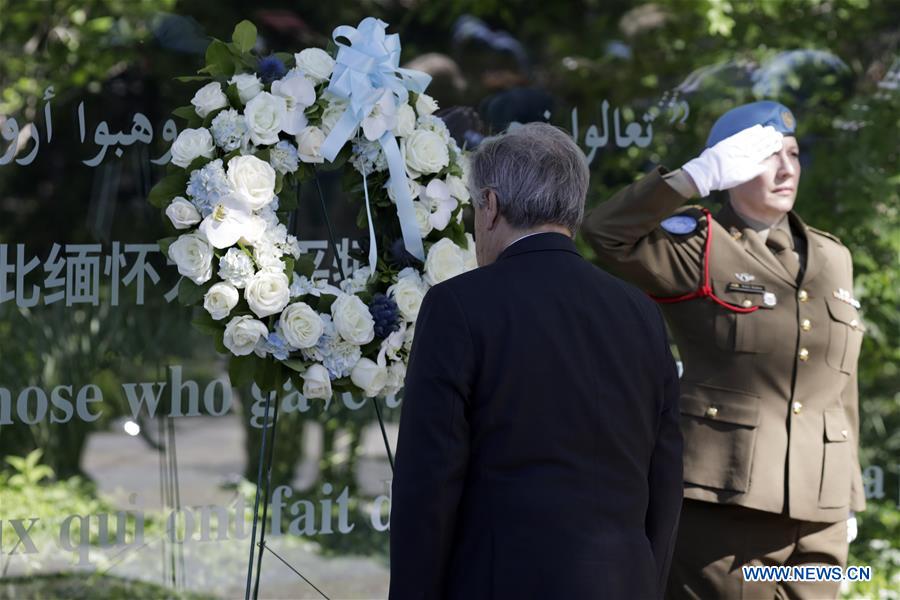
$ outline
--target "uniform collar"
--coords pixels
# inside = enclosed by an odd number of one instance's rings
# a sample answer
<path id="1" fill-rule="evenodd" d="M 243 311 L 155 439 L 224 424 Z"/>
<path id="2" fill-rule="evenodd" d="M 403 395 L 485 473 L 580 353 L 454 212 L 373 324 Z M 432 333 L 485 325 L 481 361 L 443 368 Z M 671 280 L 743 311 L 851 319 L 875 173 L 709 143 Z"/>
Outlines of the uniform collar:
<path id="1" fill-rule="evenodd" d="M 573 239 L 563 234 L 555 232 L 541 232 L 537 234 L 523 236 L 505 248 L 498 257 L 497 261 L 515 256 L 532 252 L 545 251 L 566 251 L 580 256 Z"/>

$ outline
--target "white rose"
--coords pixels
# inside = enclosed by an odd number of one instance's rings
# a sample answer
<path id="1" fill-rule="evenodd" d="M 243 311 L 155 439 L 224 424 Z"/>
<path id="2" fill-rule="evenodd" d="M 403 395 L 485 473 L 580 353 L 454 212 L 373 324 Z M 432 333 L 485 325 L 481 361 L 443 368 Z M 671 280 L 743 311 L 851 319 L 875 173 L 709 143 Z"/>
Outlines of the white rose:
<path id="1" fill-rule="evenodd" d="M 312 79 L 317 83 L 323 82 L 329 79 L 333 71 L 335 64 L 335 60 L 326 52 L 318 48 L 308 48 L 294 54 L 295 60 L 296 68 Z"/>
<path id="2" fill-rule="evenodd" d="M 239 300 L 239 292 L 235 287 L 227 283 L 220 282 L 213 285 L 207 292 L 204 297 L 204 307 L 214 320 L 219 320 L 224 319 L 237 304 Z"/>
<path id="3" fill-rule="evenodd" d="M 462 179 L 452 175 L 450 175 L 444 180 L 449 189 L 451 195 L 455 198 L 462 204 L 466 203 L 471 198 L 468 189 Z"/>
<path id="4" fill-rule="evenodd" d="M 211 245 L 202 235 L 195 233 L 182 235 L 168 247 L 168 257 L 175 263 L 180 274 L 190 279 L 195 283 L 200 285 L 208 281 L 212 275 L 212 269 L 213 249 Z"/>
<path id="5" fill-rule="evenodd" d="M 331 307 L 331 313 L 336 330 L 344 340 L 357 345 L 364 345 L 374 340 L 374 321 L 368 308 L 357 296 L 342 294 L 334 302 Z"/>
<path id="6" fill-rule="evenodd" d="M 175 198 L 171 204 L 166 208 L 165 213 L 172 223 L 175 228 L 180 230 L 188 228 L 200 222 L 202 217 L 194 205 L 183 197 L 180 196 Z"/>
<path id="7" fill-rule="evenodd" d="M 179 167 L 186 168 L 197 158 L 201 157 L 212 158 L 215 152 L 215 145 L 212 136 L 206 128 L 192 129 L 188 128 L 179 133 L 171 148 L 171 162 Z"/>
<path id="8" fill-rule="evenodd" d="M 324 331 L 324 322 L 318 313 L 304 302 L 297 302 L 285 307 L 280 318 L 282 331 L 287 342 L 292 346 L 299 349 L 310 348 L 317 344 Z"/>
<path id="9" fill-rule="evenodd" d="M 449 153 L 446 144 L 438 134 L 428 130 L 416 129 L 405 140 L 406 162 L 410 169 L 418 173 L 426 174 L 438 172 L 449 164 Z"/>
<path id="10" fill-rule="evenodd" d="M 320 163 L 324 162 L 324 158 L 321 154 L 320 150 L 325 138 L 325 134 L 320 128 L 313 126 L 308 126 L 297 134 L 296 139 L 299 157 L 302 162 L 311 163 Z"/>
<path id="11" fill-rule="evenodd" d="M 198 90 L 190 102 L 195 108 L 195 112 L 203 119 L 210 113 L 221 108 L 228 106 L 228 100 L 221 87 L 221 83 L 213 82 L 204 86 Z"/>
<path id="12" fill-rule="evenodd" d="M 420 194 L 425 188 L 420 184 L 407 173 L 406 181 L 409 190 L 410 198 L 414 200 L 419 197 Z M 389 179 L 385 186 L 391 201 L 396 204 L 397 199 L 393 188 L 391 179 Z"/>
<path id="13" fill-rule="evenodd" d="M 466 271 L 466 258 L 461 248 L 448 238 L 444 238 L 430 247 L 426 260 L 424 281 L 432 286 L 447 280 Z"/>
<path id="14" fill-rule="evenodd" d="M 332 395 L 331 381 L 327 369 L 322 365 L 317 363 L 310 366 L 302 376 L 304 380 L 302 392 L 303 396 L 308 399 L 329 399 Z"/>
<path id="15" fill-rule="evenodd" d="M 348 102 L 339 100 L 332 100 L 327 105 L 322 114 L 320 127 L 327 136 L 346 110 L 349 104 Z M 359 127 L 355 127 L 348 137 L 351 138 L 355 137 Z"/>
<path id="16" fill-rule="evenodd" d="M 405 137 L 409 135 L 414 131 L 416 123 L 416 116 L 414 110 L 408 103 L 405 103 L 398 108 L 396 114 L 397 124 L 394 130 L 395 135 L 401 137 Z"/>
<path id="17" fill-rule="evenodd" d="M 414 199 L 413 203 L 416 221 L 418 226 L 420 235 L 423 239 L 433 230 L 433 226 L 431 222 L 431 210 L 422 202 Z"/>
<path id="18" fill-rule="evenodd" d="M 264 338 L 269 334 L 266 325 L 260 321 L 246 315 L 232 318 L 226 326 L 223 338 L 223 342 L 227 349 L 235 355 L 241 356 L 248 355 L 253 352 L 260 338 Z"/>
<path id="19" fill-rule="evenodd" d="M 403 389 L 406 372 L 406 365 L 402 362 L 392 362 L 387 369 L 387 375 L 385 387 L 382 391 L 382 396 L 390 396 L 395 395 Z"/>
<path id="20" fill-rule="evenodd" d="M 275 196 L 276 173 L 270 164 L 252 155 L 237 156 L 230 159 L 227 166 L 227 180 L 233 191 L 230 201 L 236 203 L 239 208 L 248 211 L 254 211 L 259 210 L 271 203 Z"/>
<path id="21" fill-rule="evenodd" d="M 423 93 L 419 95 L 416 101 L 416 111 L 420 117 L 423 116 L 427 116 L 433 114 L 438 108 L 437 102 L 429 95 Z"/>
<path id="22" fill-rule="evenodd" d="M 244 291 L 244 295 L 251 310 L 259 317 L 263 317 L 281 312 L 288 304 L 290 295 L 288 278 L 283 271 L 266 271 L 257 272 L 249 281 Z"/>
<path id="23" fill-rule="evenodd" d="M 246 104 L 244 115 L 249 131 L 251 141 L 257 145 L 276 144 L 279 140 L 278 134 L 282 131 L 288 113 L 287 108 L 287 103 L 284 97 L 271 94 L 267 92 L 261 92 Z"/>
<path id="24" fill-rule="evenodd" d="M 403 277 L 399 278 L 397 282 L 388 288 L 387 293 L 396 303 L 399 311 L 401 315 L 406 321 L 415 322 L 417 318 L 426 290 L 417 273 L 415 276 Z"/>
<path id="25" fill-rule="evenodd" d="M 263 89 L 263 84 L 255 74 L 249 74 L 246 73 L 234 75 L 228 82 L 230 84 L 235 84 L 240 100 L 245 104 L 258 95 Z"/>
<path id="26" fill-rule="evenodd" d="M 362 390 L 363 394 L 367 397 L 375 397 L 382 391 L 387 382 L 388 375 L 386 367 L 378 364 L 370 359 L 366 358 L 361 358 L 353 368 L 350 375 L 351 381 Z"/>
<path id="27" fill-rule="evenodd" d="M 476 244 L 472 234 L 467 232 L 466 234 L 467 242 L 467 248 L 464 252 L 466 269 L 471 270 L 478 267 L 477 261 Z"/>

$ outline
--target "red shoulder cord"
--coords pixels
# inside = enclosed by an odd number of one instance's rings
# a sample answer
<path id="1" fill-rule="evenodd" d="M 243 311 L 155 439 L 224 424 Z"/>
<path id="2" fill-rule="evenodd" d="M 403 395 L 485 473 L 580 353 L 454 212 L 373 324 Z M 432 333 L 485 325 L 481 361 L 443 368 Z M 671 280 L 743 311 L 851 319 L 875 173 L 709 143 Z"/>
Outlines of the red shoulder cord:
<path id="1" fill-rule="evenodd" d="M 731 311 L 739 313 L 751 313 L 756 311 L 760 307 L 756 306 L 745 308 L 731 304 L 717 297 L 714 293 L 710 284 L 709 267 L 709 260 L 711 247 L 713 227 L 713 219 L 708 209 L 702 208 L 703 213 L 707 216 L 707 236 L 705 241 L 704 254 L 704 271 L 702 284 L 698 289 L 692 292 L 681 296 L 673 297 L 659 297 L 651 295 L 649 296 L 657 302 L 662 304 L 682 302 L 698 298 L 707 298 Z"/>

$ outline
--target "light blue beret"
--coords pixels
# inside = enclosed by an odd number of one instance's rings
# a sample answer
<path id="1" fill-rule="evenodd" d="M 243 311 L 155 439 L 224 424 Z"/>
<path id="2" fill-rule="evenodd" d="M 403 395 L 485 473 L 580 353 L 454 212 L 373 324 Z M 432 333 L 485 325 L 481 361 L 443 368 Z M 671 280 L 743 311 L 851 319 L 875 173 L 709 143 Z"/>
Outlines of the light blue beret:
<path id="1" fill-rule="evenodd" d="M 771 126 L 784 135 L 795 135 L 796 121 L 790 109 L 779 103 L 772 101 L 759 101 L 739 106 L 727 112 L 716 121 L 711 130 L 706 143 L 707 148 L 714 146 L 718 142 L 754 125 Z"/>

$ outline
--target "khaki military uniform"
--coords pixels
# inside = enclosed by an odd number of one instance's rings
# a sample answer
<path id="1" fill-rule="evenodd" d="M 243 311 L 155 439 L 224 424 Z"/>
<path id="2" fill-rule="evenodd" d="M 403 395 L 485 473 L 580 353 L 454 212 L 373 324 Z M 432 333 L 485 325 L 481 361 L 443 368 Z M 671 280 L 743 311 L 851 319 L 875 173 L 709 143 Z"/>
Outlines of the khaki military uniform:
<path id="1" fill-rule="evenodd" d="M 864 330 L 853 291 L 851 253 L 834 236 L 807 226 L 792 211 L 788 216 L 790 229 L 795 233 L 802 268 L 796 281 L 759 236 L 727 204 L 713 219 L 709 267 L 710 290 L 725 303 L 755 312 L 737 313 L 707 298 L 661 305 L 683 361 L 681 405 L 686 499 L 748 508 L 803 522 L 843 524 L 851 510 L 864 510 L 865 500 L 858 458 L 858 424 L 857 363 Z M 663 180 L 661 168 L 623 190 L 587 215 L 582 231 L 603 266 L 655 296 L 676 297 L 696 291 L 704 280 L 704 247 L 710 225 L 699 207 L 682 207 L 686 200 Z M 660 222 L 676 212 L 697 220 L 695 230 L 675 235 L 660 227 Z M 832 554 L 846 561 L 846 539 Z M 679 570 L 678 549 L 672 575 Z M 739 544 L 742 532 L 733 531 Z"/>

